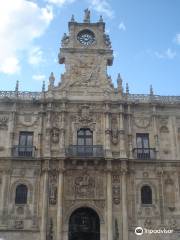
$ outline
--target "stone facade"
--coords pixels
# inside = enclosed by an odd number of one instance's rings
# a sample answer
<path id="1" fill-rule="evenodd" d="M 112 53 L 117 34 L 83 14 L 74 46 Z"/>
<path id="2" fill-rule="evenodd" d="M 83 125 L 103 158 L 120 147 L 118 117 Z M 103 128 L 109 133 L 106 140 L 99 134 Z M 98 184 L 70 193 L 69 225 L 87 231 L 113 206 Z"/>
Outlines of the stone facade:
<path id="1" fill-rule="evenodd" d="M 153 94 L 152 87 L 149 95 L 129 94 L 128 85 L 124 93 L 120 74 L 117 80 L 117 89 L 112 85 L 111 78 L 107 74 L 107 67 L 113 64 L 113 54 L 109 37 L 105 33 L 105 24 L 101 16 L 97 23 L 90 23 L 90 10 L 85 10 L 84 23 L 77 23 L 73 16 L 69 24 L 69 34 L 63 36 L 59 56 L 59 64 L 65 64 L 65 73 L 61 75 L 61 79 L 58 86 L 54 86 L 55 79 L 52 72 L 50 76 L 48 90 L 43 87 L 41 92 L 20 92 L 17 85 L 15 91 L 0 91 L 0 238 L 7 240 L 21 239 L 26 240 L 74 240 L 70 233 L 70 220 L 73 213 L 79 209 L 91 209 L 97 214 L 100 227 L 99 236 L 85 238 L 89 240 L 137 240 L 141 239 L 176 240 L 180 239 L 180 97 L 158 96 Z M 173 229 L 173 234 L 145 234 L 141 236 L 135 235 L 134 230 L 139 226 L 149 229 Z M 19 185 L 27 186 L 27 200 L 23 203 L 17 199 L 17 189 Z M 142 191 L 144 185 L 151 190 L 150 199 L 143 200 Z M 91 135 L 84 140 L 77 133 L 82 130 L 84 134 L 86 129 Z M 88 144 L 90 137 L 93 143 Z M 88 141 L 82 145 L 80 141 Z"/>

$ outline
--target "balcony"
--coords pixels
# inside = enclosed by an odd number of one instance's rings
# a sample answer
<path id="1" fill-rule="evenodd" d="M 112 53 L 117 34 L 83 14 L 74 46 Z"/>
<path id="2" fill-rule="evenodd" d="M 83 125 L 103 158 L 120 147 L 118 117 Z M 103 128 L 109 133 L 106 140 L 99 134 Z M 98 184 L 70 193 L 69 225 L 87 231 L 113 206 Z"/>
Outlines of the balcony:
<path id="1" fill-rule="evenodd" d="M 156 153 L 155 148 L 134 148 L 133 151 L 133 155 L 135 159 L 145 160 L 154 159 L 156 158 Z"/>
<path id="2" fill-rule="evenodd" d="M 104 157 L 104 150 L 102 145 L 69 145 L 69 146 L 66 150 L 66 156 L 69 157 Z"/>
<path id="3" fill-rule="evenodd" d="M 12 151 L 12 156 L 15 157 L 31 158 L 34 158 L 35 157 L 36 147 L 34 146 L 27 146 L 15 145 L 17 146 L 13 146 Z"/>

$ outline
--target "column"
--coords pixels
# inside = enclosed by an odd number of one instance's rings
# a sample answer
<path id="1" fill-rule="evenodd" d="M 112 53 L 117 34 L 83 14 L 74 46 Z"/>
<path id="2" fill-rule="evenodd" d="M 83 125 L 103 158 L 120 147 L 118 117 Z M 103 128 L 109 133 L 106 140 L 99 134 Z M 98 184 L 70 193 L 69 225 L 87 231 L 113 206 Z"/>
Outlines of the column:
<path id="1" fill-rule="evenodd" d="M 110 167 L 107 171 L 107 226 L 108 240 L 112 240 L 113 238 L 113 232 L 112 215 L 112 182 L 111 171 Z"/>
<path id="2" fill-rule="evenodd" d="M 164 187 L 163 182 L 163 175 L 164 173 L 162 168 L 160 166 L 157 170 L 157 175 L 159 179 L 159 198 L 160 214 L 161 224 L 164 225 L 164 192 L 163 185 Z"/>
<path id="3" fill-rule="evenodd" d="M 48 171 L 49 169 L 47 165 L 48 165 L 48 162 L 46 162 L 44 167 L 43 170 L 43 176 L 42 174 L 43 182 L 43 186 L 42 201 L 42 205 L 41 222 L 41 240 L 46 240 L 47 230 L 48 208 Z"/>
<path id="4" fill-rule="evenodd" d="M 160 156 L 159 155 L 159 138 L 158 134 L 157 121 L 156 110 L 156 106 L 153 106 L 153 117 L 152 115 L 153 127 L 154 136 L 155 146 L 156 156 L 155 156 L 158 160 Z"/>
<path id="5" fill-rule="evenodd" d="M 120 142 L 120 158 L 125 158 L 127 157 L 126 154 L 125 142 L 125 138 L 124 123 L 123 110 L 123 106 L 124 105 L 120 104 L 119 119 L 119 126 Z"/>
<path id="6" fill-rule="evenodd" d="M 127 164 L 126 162 L 122 162 L 121 169 L 121 173 L 122 175 L 121 180 L 121 184 L 122 200 L 122 226 L 123 238 L 121 239 L 125 240 L 128 240 L 128 215 L 127 210 L 128 212 L 127 207 L 127 181 L 126 177 L 127 173 Z"/>
<path id="7" fill-rule="evenodd" d="M 63 104 L 63 110 L 61 114 L 61 122 L 60 135 L 59 139 L 60 153 L 60 154 L 63 158 L 65 154 L 65 104 Z"/>
<path id="8" fill-rule="evenodd" d="M 11 115 L 11 120 L 9 122 L 9 131 L 8 129 L 9 135 L 9 142 L 8 147 L 9 145 L 8 154 L 10 157 L 12 153 L 12 151 L 13 143 L 15 134 L 14 130 L 15 132 L 16 118 L 16 103 L 13 104 L 13 109 Z"/>
<path id="9" fill-rule="evenodd" d="M 63 214 L 62 208 L 63 210 L 63 171 L 61 168 L 59 172 L 58 185 L 58 191 L 57 208 L 57 234 L 56 239 L 59 240 L 63 240 L 63 216 L 62 212 Z"/>
<path id="10" fill-rule="evenodd" d="M 43 108 L 43 104 L 41 104 L 40 109 L 39 115 L 40 117 L 39 131 L 38 138 L 38 148 L 37 157 L 42 157 L 43 151 L 43 141 L 42 143 L 43 135 L 43 115 L 44 113 Z"/>
<path id="11" fill-rule="evenodd" d="M 3 171 L 2 183 L 1 192 L 0 210 L 1 216 L 1 220 L 4 225 L 6 223 L 3 220 L 4 217 L 7 213 L 7 195 L 8 191 L 7 193 L 9 178 L 10 172 L 11 171 L 7 169 Z"/>
<path id="12" fill-rule="evenodd" d="M 129 151 L 129 159 L 132 159 L 133 157 L 133 153 L 132 155 L 133 151 L 132 136 L 133 133 L 132 132 L 132 118 L 131 107 L 132 106 L 128 105 L 128 137 Z"/>
<path id="13" fill-rule="evenodd" d="M 105 143 L 106 157 L 112 157 L 111 147 L 110 136 L 111 132 L 110 127 L 109 110 L 109 106 L 107 103 L 105 106 Z"/>

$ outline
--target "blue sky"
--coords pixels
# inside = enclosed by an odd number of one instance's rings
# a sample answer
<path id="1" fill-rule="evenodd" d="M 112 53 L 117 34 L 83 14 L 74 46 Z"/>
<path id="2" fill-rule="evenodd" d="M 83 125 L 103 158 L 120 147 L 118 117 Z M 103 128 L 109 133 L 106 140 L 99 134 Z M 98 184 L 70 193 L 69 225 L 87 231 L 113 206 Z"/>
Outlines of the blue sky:
<path id="1" fill-rule="evenodd" d="M 110 37 L 114 54 L 114 62 L 113 66 L 108 68 L 108 72 L 111 76 L 116 87 L 116 82 L 117 74 L 120 73 L 122 77 L 124 86 L 128 82 L 131 93 L 149 93 L 149 87 L 152 83 L 155 94 L 164 95 L 180 95 L 180 0 L 5 0 L 1 6 L 0 13 L 0 78 L 1 90 L 14 90 L 16 81 L 20 81 L 20 90 L 25 91 L 41 91 L 42 81 L 45 80 L 47 86 L 50 72 L 53 71 L 56 78 L 56 85 L 60 80 L 60 76 L 64 70 L 63 66 L 58 64 L 57 57 L 60 46 L 60 42 L 64 32 L 68 33 L 68 23 L 73 13 L 75 16 L 75 20 L 79 22 L 83 21 L 84 10 L 88 7 L 91 11 L 91 21 L 95 22 L 99 20 L 99 16 L 103 14 L 103 18 L 106 23 L 106 30 Z"/>

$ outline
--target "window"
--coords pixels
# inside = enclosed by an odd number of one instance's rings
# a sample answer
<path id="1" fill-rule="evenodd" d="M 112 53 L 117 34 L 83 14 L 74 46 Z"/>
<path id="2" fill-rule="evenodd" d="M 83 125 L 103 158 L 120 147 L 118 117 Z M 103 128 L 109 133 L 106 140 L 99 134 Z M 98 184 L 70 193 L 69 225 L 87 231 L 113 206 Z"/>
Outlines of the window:
<path id="1" fill-rule="evenodd" d="M 20 132 L 19 141 L 19 145 L 22 146 L 32 146 L 33 144 L 33 132 Z"/>
<path id="2" fill-rule="evenodd" d="M 150 157 L 149 139 L 149 134 L 145 133 L 137 133 L 136 136 L 137 152 L 137 158 L 140 159 L 149 159 Z"/>
<path id="3" fill-rule="evenodd" d="M 27 196 L 28 190 L 26 185 L 22 184 L 18 185 L 16 188 L 15 203 L 16 204 L 26 204 L 27 202 Z"/>
<path id="4" fill-rule="evenodd" d="M 84 145 L 82 146 L 87 145 L 93 145 L 93 135 L 91 130 L 90 129 L 82 128 L 84 129 L 80 129 L 77 134 L 77 145 Z"/>
<path id="5" fill-rule="evenodd" d="M 152 204 L 152 192 L 151 187 L 150 187 L 146 185 L 147 186 L 143 186 L 141 189 L 141 203 L 144 204 Z"/>
<path id="6" fill-rule="evenodd" d="M 140 149 L 149 148 L 149 134 L 143 133 L 144 134 L 140 133 L 137 133 L 136 136 L 137 148 L 142 148 Z"/>
<path id="7" fill-rule="evenodd" d="M 77 133 L 77 153 L 78 155 L 87 156 L 85 155 L 89 156 L 93 155 L 93 132 L 89 129 L 87 128 L 84 128 L 80 129 Z"/>
<path id="8" fill-rule="evenodd" d="M 33 152 L 33 132 L 20 132 L 19 140 L 18 155 L 19 156 L 27 156 L 31 157 Z"/>

